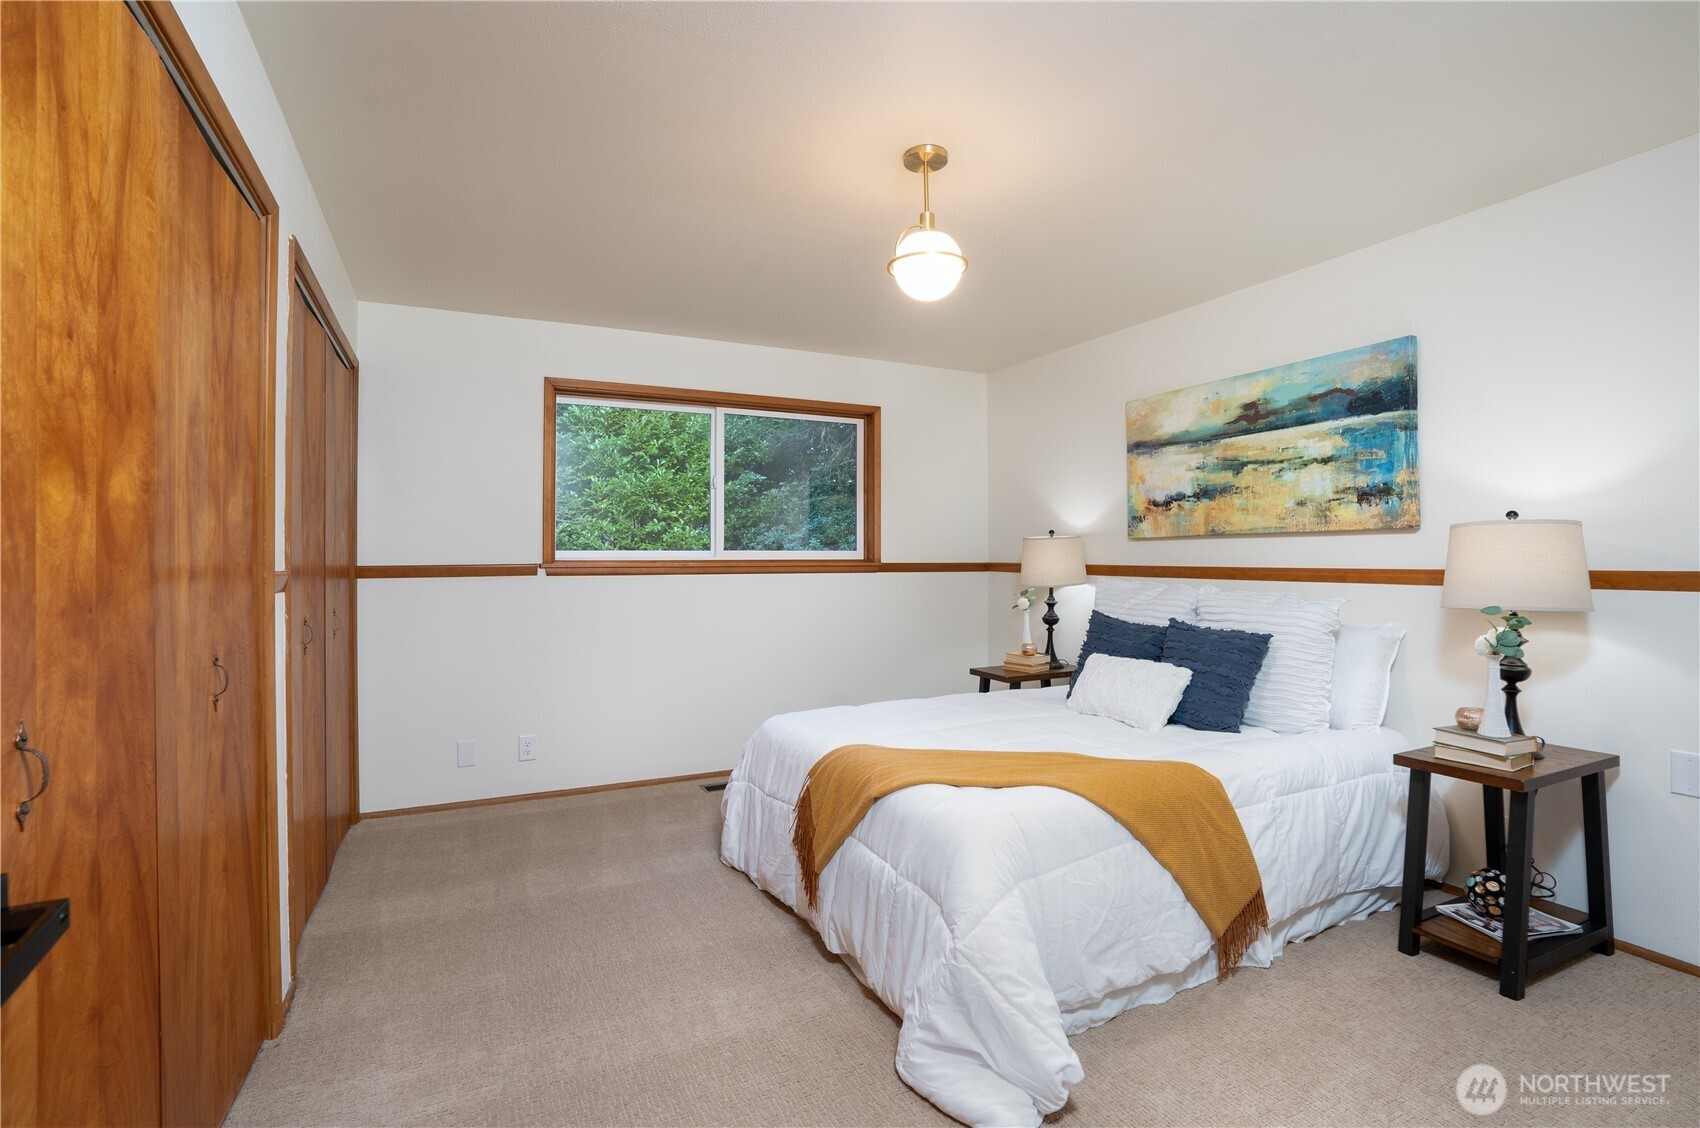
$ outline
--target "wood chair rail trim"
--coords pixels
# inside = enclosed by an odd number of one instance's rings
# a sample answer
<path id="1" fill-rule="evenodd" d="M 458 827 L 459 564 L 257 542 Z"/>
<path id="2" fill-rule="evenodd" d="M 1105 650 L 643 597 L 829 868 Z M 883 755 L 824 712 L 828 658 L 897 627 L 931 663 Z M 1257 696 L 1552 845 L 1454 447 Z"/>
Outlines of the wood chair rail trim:
<path id="1" fill-rule="evenodd" d="M 492 564 L 360 565 L 359 579 L 383 579 L 534 575 L 538 573 L 579 576 L 842 572 L 916 573 L 929 572 L 1019 572 L 1019 564 L 1007 562 L 925 562 L 845 560 L 689 560 L 590 560 L 524 564 Z M 1407 586 L 1440 586 L 1444 577 L 1441 569 L 1290 568 L 1088 565 L 1087 572 L 1094 576 Z M 1590 575 L 1594 590 L 1700 592 L 1700 570 L 1594 570 Z"/>

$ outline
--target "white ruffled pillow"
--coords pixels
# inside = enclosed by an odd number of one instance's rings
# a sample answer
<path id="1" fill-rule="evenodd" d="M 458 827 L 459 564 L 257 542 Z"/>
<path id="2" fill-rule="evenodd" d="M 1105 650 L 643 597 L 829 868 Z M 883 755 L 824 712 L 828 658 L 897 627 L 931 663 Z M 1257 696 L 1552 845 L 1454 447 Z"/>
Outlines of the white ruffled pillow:
<path id="1" fill-rule="evenodd" d="M 1096 584 L 1093 609 L 1123 621 L 1166 626 L 1172 617 L 1190 623 L 1196 622 L 1200 589 L 1186 585 L 1155 583 L 1120 577 L 1101 577 Z"/>
<path id="2" fill-rule="evenodd" d="M 1335 641 L 1343 600 L 1308 601 L 1288 592 L 1200 589 L 1197 623 L 1208 628 L 1244 630 L 1272 635 L 1266 658 L 1252 688 L 1243 724 L 1284 733 L 1316 731 L 1329 728 Z"/>
<path id="3" fill-rule="evenodd" d="M 1390 693 L 1391 671 L 1405 631 L 1401 624 L 1389 623 L 1374 627 L 1341 626 L 1337 632 L 1331 683 L 1330 727 L 1336 729 L 1376 728 L 1382 725 Z"/>
<path id="4" fill-rule="evenodd" d="M 1145 731 L 1154 731 L 1165 726 L 1175 711 L 1193 675 L 1191 670 L 1170 664 L 1097 653 L 1082 670 L 1067 701 L 1068 708 L 1077 712 L 1106 717 Z"/>

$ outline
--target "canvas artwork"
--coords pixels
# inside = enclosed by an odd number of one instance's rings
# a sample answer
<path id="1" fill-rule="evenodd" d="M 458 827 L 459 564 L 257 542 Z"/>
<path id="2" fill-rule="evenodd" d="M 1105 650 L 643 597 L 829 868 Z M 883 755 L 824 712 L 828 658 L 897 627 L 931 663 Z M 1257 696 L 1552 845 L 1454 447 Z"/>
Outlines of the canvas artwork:
<path id="1" fill-rule="evenodd" d="M 1419 527 L 1416 337 L 1405 337 L 1126 403 L 1129 539 L 1209 535 L 1325 532 Z"/>

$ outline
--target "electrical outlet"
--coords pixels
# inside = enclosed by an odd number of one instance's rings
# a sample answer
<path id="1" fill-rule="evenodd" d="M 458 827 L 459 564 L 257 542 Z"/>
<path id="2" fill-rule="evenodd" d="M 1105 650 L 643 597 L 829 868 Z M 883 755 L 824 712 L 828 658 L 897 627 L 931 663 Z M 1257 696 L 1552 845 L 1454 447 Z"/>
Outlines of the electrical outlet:
<path id="1" fill-rule="evenodd" d="M 457 766 L 463 768 L 476 766 L 476 744 L 475 740 L 457 740 Z"/>
<path id="2" fill-rule="evenodd" d="M 1672 793 L 1700 797 L 1700 753 L 1672 749 L 1670 753 L 1670 785 Z"/>
<path id="3" fill-rule="evenodd" d="M 537 739 L 535 735 L 521 735 L 518 739 L 518 759 L 522 762 L 535 761 L 537 757 Z"/>

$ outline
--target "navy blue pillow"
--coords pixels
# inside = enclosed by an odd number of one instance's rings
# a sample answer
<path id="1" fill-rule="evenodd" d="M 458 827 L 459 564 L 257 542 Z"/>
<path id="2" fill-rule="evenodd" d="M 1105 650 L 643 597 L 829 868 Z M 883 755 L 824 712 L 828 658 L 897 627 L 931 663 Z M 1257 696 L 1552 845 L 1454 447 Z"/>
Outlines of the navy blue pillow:
<path id="1" fill-rule="evenodd" d="M 1095 611 L 1091 615 L 1087 632 L 1068 691 L 1070 697 L 1081 675 L 1086 660 L 1094 653 L 1103 653 L 1119 657 L 1156 661 L 1160 660 L 1168 627 L 1126 621 Z"/>
<path id="2" fill-rule="evenodd" d="M 1170 722 L 1203 731 L 1239 732 L 1252 687 L 1266 656 L 1272 635 L 1238 630 L 1206 628 L 1171 618 L 1166 634 L 1161 661 L 1191 670 L 1193 675 Z"/>

